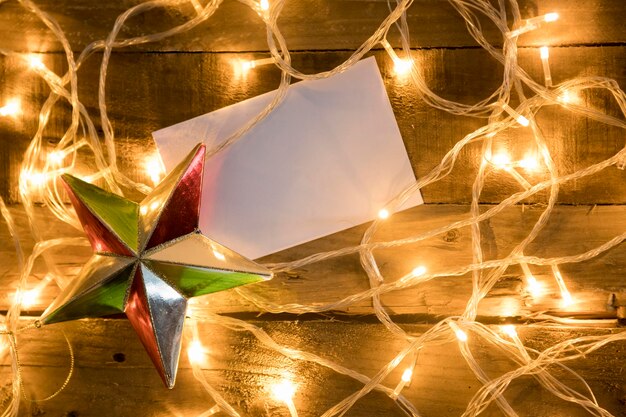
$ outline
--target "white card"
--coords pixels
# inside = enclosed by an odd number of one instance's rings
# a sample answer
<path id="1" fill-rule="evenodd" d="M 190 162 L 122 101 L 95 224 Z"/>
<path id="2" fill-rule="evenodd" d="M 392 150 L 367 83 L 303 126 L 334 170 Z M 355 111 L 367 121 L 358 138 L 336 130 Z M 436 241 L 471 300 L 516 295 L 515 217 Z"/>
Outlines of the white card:
<path id="1" fill-rule="evenodd" d="M 374 219 L 381 207 L 414 182 L 415 178 L 374 57 L 358 63 L 345 72 L 326 79 L 300 82 L 291 86 L 283 103 L 235 144 L 206 161 L 201 208 L 200 228 L 207 236 L 252 259 L 264 256 Z M 223 141 L 254 117 L 272 100 L 274 91 L 157 131 L 153 135 L 167 170 L 172 169 L 198 142 L 203 141 L 208 149 Z M 402 207 L 406 209 L 422 203 L 421 195 L 417 194 Z"/>

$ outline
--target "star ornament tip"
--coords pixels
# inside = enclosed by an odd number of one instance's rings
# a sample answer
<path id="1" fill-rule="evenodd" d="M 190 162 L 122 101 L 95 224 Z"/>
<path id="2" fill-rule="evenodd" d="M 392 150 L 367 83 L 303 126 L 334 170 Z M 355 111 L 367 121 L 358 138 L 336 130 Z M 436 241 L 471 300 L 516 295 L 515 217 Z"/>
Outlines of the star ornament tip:
<path id="1" fill-rule="evenodd" d="M 273 275 L 268 269 L 203 235 L 199 229 L 199 219 L 205 150 L 205 146 L 199 143 L 179 165 L 175 168 L 139 203 L 124 198 L 67 174 L 62 178 L 72 204 L 94 251 L 76 279 L 68 285 L 45 311 L 40 320 L 45 324 L 124 313 L 127 317 L 167 387 L 172 389 L 175 383 L 188 300 L 194 297 L 226 290 L 243 285 L 269 280 Z"/>

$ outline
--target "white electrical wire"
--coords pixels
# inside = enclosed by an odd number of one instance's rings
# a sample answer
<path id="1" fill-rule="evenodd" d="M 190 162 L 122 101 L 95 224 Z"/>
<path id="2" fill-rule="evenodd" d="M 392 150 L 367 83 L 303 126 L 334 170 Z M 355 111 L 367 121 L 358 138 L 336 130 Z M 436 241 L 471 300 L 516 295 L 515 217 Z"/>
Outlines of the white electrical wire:
<path id="1" fill-rule="evenodd" d="M 281 104 L 292 79 L 322 79 L 345 71 L 381 44 L 398 67 L 407 73 L 410 87 L 430 106 L 456 115 L 483 118 L 487 124 L 459 139 L 436 167 L 385 205 L 386 214 L 393 214 L 417 191 L 449 175 L 465 146 L 482 141 L 479 169 L 473 184 L 470 211 L 466 218 L 403 239 L 375 242 L 376 232 L 386 224 L 383 218 L 375 220 L 365 232 L 359 245 L 312 255 L 302 259 L 268 265 L 275 273 L 297 269 L 309 264 L 357 253 L 371 288 L 330 303 L 309 305 L 268 300 L 252 286 L 235 290 L 261 310 L 274 313 L 317 313 L 346 308 L 357 302 L 371 300 L 374 313 L 387 330 L 406 341 L 406 346 L 371 378 L 318 355 L 280 345 L 263 330 L 246 321 L 220 316 L 196 307 L 190 310 L 192 320 L 220 325 L 229 330 L 251 332 L 264 347 L 289 358 L 322 366 L 363 383 L 363 387 L 327 410 L 323 417 L 342 416 L 361 398 L 374 389 L 387 395 L 409 416 L 420 416 L 418 409 L 402 393 L 414 372 L 408 367 L 395 390 L 382 384 L 407 356 L 415 358 L 422 349 L 456 341 L 463 358 L 482 385 L 462 416 L 476 416 L 494 402 L 506 416 L 518 415 L 503 394 L 512 381 L 528 374 L 556 397 L 579 405 L 593 416 L 611 416 L 598 403 L 587 383 L 566 363 L 626 337 L 624 332 L 564 340 L 540 352 L 526 347 L 513 329 L 506 328 L 507 337 L 475 320 L 480 303 L 510 266 L 520 265 L 530 286 L 532 275 L 529 265 L 550 265 L 564 300 L 571 296 L 558 266 L 587 261 L 621 244 L 626 238 L 626 232 L 584 253 L 542 258 L 523 254 L 549 220 L 557 201 L 560 186 L 626 164 L 626 147 L 612 156 L 572 173 L 559 173 L 535 115 L 544 106 L 560 106 L 573 113 L 615 127 L 626 128 L 626 122 L 573 99 L 588 90 L 606 90 L 626 116 L 626 96 L 614 80 L 602 77 L 579 77 L 554 84 L 546 50 L 542 50 L 543 83 L 536 82 L 518 63 L 517 39 L 528 31 L 541 30 L 559 17 L 556 12 L 534 17 L 522 16 L 517 1 L 449 0 L 478 44 L 502 65 L 502 83 L 475 104 L 458 103 L 439 96 L 429 88 L 409 46 L 410 33 L 405 14 L 413 0 L 388 1 L 389 13 L 379 26 L 343 63 L 328 71 L 307 75 L 292 66 L 290 53 L 278 23 L 285 0 L 239 0 L 259 14 L 259 24 L 265 26 L 270 57 L 243 63 L 243 70 L 252 70 L 258 65 L 274 64 L 281 72 L 281 81 L 271 103 L 219 146 L 209 150 L 207 159 L 233 144 Z M 39 111 L 39 126 L 25 153 L 19 184 L 20 196 L 36 243 L 30 256 L 25 259 L 12 215 L 0 199 L 0 210 L 15 244 L 20 276 L 16 299 L 5 319 L 6 333 L 12 339 L 20 331 L 18 327 L 23 295 L 35 260 L 41 256 L 47 264 L 49 276 L 61 286 L 65 285 L 50 249 L 85 244 L 87 240 L 64 237 L 45 241 L 35 222 L 34 202 L 42 201 L 58 219 L 80 229 L 74 213 L 63 201 L 56 178 L 63 172 L 73 172 L 84 147 L 94 156 L 95 168 L 91 178 L 101 178 L 109 190 L 121 194 L 124 187 L 147 193 L 151 187 L 131 180 L 117 168 L 115 132 L 108 116 L 106 93 L 109 60 L 115 49 L 158 41 L 189 30 L 208 20 L 221 4 L 222 0 L 198 1 L 151 0 L 132 7 L 119 16 L 106 39 L 91 43 L 76 58 L 64 33 L 54 19 L 29 0 L 19 0 L 26 12 L 34 14 L 61 43 L 68 70 L 63 76 L 53 72 L 38 58 L 0 48 L 1 55 L 19 58 L 46 82 L 52 92 Z M 460 279 L 470 273 L 473 290 L 462 316 L 444 318 L 422 335 L 411 335 L 394 322 L 381 301 L 382 294 L 404 290 L 438 278 L 456 276 Z M 435 265 L 428 271 L 420 267 L 396 281 L 389 282 L 378 267 L 375 251 L 414 243 L 463 227 L 471 227 L 472 264 L 454 267 Z M 541 215 L 510 253 L 500 259 L 486 260 L 482 251 L 480 223 L 547 189 L 549 195 Z M 130 18 L 157 8 L 182 8 L 191 5 L 196 13 L 185 22 L 164 31 L 127 39 L 117 39 Z M 79 99 L 77 69 L 98 50 L 103 52 L 98 81 L 98 107 L 103 134 L 99 135 L 95 122 Z M 527 129 L 534 139 L 532 154 L 539 158 L 514 163 L 507 155 L 496 154 L 494 147 L 499 135 L 510 129 Z M 481 339 L 510 358 L 518 368 L 492 379 L 487 375 L 471 352 L 471 341 Z M 510 175 L 522 189 L 481 213 L 479 201 L 487 180 L 491 176 Z M 70 124 L 53 151 L 46 153 L 42 135 L 58 102 L 71 105 Z M 222 412 L 235 417 L 240 415 L 206 379 L 199 364 L 192 362 L 194 375 L 216 403 L 201 415 L 208 416 Z M 16 343 L 12 343 L 13 397 L 2 416 L 18 416 L 21 386 Z M 294 417 L 298 415 L 292 382 L 285 383 L 276 396 Z M 502 46 L 492 45 L 482 33 L 482 22 L 486 19 L 502 33 Z M 535 183 L 519 171 L 540 165 L 548 178 Z M 402 43 L 402 60 L 386 39 L 390 30 L 399 30 Z M 566 371 L 583 386 L 582 390 L 567 385 L 551 371 Z M 0 117 L 9 116 L 20 108 L 17 101 L 0 108 Z M 195 327 L 194 339 L 202 338 Z M 414 358 L 412 367 L 421 365 Z"/>

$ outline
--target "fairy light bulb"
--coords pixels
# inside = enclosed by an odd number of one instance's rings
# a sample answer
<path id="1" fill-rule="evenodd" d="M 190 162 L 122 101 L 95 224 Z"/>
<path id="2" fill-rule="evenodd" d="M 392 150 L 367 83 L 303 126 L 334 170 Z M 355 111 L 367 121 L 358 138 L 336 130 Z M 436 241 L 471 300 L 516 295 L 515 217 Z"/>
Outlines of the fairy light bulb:
<path id="1" fill-rule="evenodd" d="M 165 171 L 163 165 L 159 156 L 155 155 L 146 158 L 144 162 L 144 168 L 145 172 L 149 177 L 155 186 L 160 182 L 161 178 Z"/>
<path id="2" fill-rule="evenodd" d="M 37 304 L 40 296 L 41 291 L 38 287 L 30 290 L 16 293 L 14 301 L 17 303 L 20 303 L 21 306 L 25 308 L 29 308 Z"/>
<path id="3" fill-rule="evenodd" d="M 18 98 L 10 98 L 4 106 L 0 107 L 0 116 L 6 117 L 10 117 L 14 118 L 18 116 L 22 112 L 21 107 L 21 100 Z"/>
<path id="4" fill-rule="evenodd" d="M 269 9 L 270 7 L 269 0 L 260 0 L 259 5 L 260 9 L 264 11 L 270 10 Z"/>
<path id="5" fill-rule="evenodd" d="M 559 19 L 559 14 L 556 12 L 551 12 L 546 14 L 523 20 L 519 28 L 506 33 L 507 38 L 511 38 L 516 37 L 533 30 L 537 29 L 544 23 L 550 23 L 555 21 Z"/>
<path id="6" fill-rule="evenodd" d="M 244 61 L 240 63 L 242 71 L 246 72 L 255 67 L 254 61 Z"/>
<path id="7" fill-rule="evenodd" d="M 513 339 L 517 337 L 518 337 L 516 329 L 514 325 L 502 325 L 501 328 L 502 332 L 510 338 Z"/>
<path id="8" fill-rule="evenodd" d="M 189 345 L 187 349 L 187 353 L 190 363 L 198 365 L 202 365 L 206 362 L 206 358 L 207 350 L 198 339 L 194 339 Z"/>
<path id="9" fill-rule="evenodd" d="M 402 375 L 401 379 L 406 383 L 410 382 L 412 377 L 413 372 L 411 368 L 406 368 L 408 369 L 405 369 Z"/>
<path id="10" fill-rule="evenodd" d="M 501 102 L 500 105 L 504 111 L 510 115 L 512 117 L 521 125 L 525 127 L 529 126 L 530 123 L 528 119 L 519 113 L 507 104 L 508 103 Z"/>
<path id="11" fill-rule="evenodd" d="M 287 407 L 289 411 L 291 417 L 298 417 L 298 414 L 294 404 L 293 400 L 296 390 L 296 385 L 290 380 L 286 378 L 275 384 L 270 387 L 270 391 L 271 395 L 275 401 L 283 402 Z"/>
<path id="12" fill-rule="evenodd" d="M 565 104 L 581 104 L 581 99 L 577 92 L 572 90 L 565 90 L 558 96 L 557 100 L 562 103 Z"/>
<path id="13" fill-rule="evenodd" d="M 518 162 L 519 166 L 527 171 L 532 172 L 538 171 L 539 167 L 539 162 L 535 155 L 529 153 L 525 155 L 523 159 Z"/>
<path id="14" fill-rule="evenodd" d="M 257 67 L 265 65 L 274 64 L 275 62 L 274 58 L 270 57 L 269 58 L 265 58 L 254 60 L 235 60 L 233 63 L 233 67 L 236 74 L 240 74 L 245 75 L 251 70 Z"/>
<path id="15" fill-rule="evenodd" d="M 38 54 L 36 54 L 32 53 L 34 54 L 29 54 L 25 57 L 31 69 L 36 70 L 43 70 L 47 68 L 43 62 L 42 57 Z"/>
<path id="16" fill-rule="evenodd" d="M 425 266 L 421 265 L 419 265 L 412 270 L 412 274 L 414 277 L 418 277 L 423 275 L 427 272 L 427 268 Z"/>
<path id="17" fill-rule="evenodd" d="M 511 160 L 509 154 L 504 151 L 500 151 L 500 152 L 492 156 L 490 161 L 496 169 L 504 170 L 512 176 L 520 185 L 526 189 L 531 188 L 531 184 L 513 168 Z"/>
<path id="18" fill-rule="evenodd" d="M 405 386 L 411 382 L 411 380 L 413 372 L 411 368 L 406 368 L 403 372 L 400 380 L 398 384 L 391 395 L 392 398 L 395 399 L 399 396 L 401 392 L 405 387 Z"/>
<path id="19" fill-rule="evenodd" d="M 447 322 L 451 328 L 454 332 L 456 337 L 459 341 L 464 343 L 468 341 L 468 337 L 467 333 L 460 328 L 455 322 L 451 321 Z"/>
<path id="20" fill-rule="evenodd" d="M 296 388 L 294 384 L 288 379 L 284 379 L 279 382 L 271 386 L 271 393 L 274 399 L 278 401 L 285 402 L 292 401 L 293 397 L 295 394 Z"/>
<path id="21" fill-rule="evenodd" d="M 48 154 L 47 158 L 50 164 L 55 165 L 60 165 L 63 161 L 65 157 L 65 156 L 64 152 L 60 151 L 53 151 Z"/>
<path id="22" fill-rule="evenodd" d="M 21 173 L 29 186 L 36 188 L 40 187 L 44 185 L 46 181 L 46 177 L 44 173 L 33 171 L 28 171 L 28 170 Z"/>
<path id="23" fill-rule="evenodd" d="M 561 290 L 561 304 L 563 308 L 569 307 L 574 304 L 574 302 L 573 297 L 572 297 L 570 292 L 566 289 L 565 290 Z"/>
<path id="24" fill-rule="evenodd" d="M 462 342 L 467 342 L 468 338 L 467 334 L 462 330 L 461 329 L 457 329 L 456 331 L 455 329 L 455 334 L 458 340 Z"/>
<path id="25" fill-rule="evenodd" d="M 542 295 L 543 291 L 543 286 L 534 276 L 530 276 L 525 280 L 527 281 L 526 285 L 526 289 L 529 294 L 534 298 L 536 298 Z"/>
<path id="26" fill-rule="evenodd" d="M 569 307 L 574 304 L 574 300 L 565 283 L 562 275 L 557 265 L 551 265 L 553 274 L 559 288 L 561 297 L 561 306 L 565 308 Z"/>
<path id="27" fill-rule="evenodd" d="M 213 254 L 218 260 L 223 261 L 226 259 L 225 255 L 218 251 L 217 250 L 213 250 Z"/>
<path id="28" fill-rule="evenodd" d="M 413 60 L 409 58 L 405 59 L 400 58 L 394 50 L 386 39 L 381 40 L 381 44 L 391 58 L 394 64 L 394 72 L 399 76 L 403 76 L 407 74 L 411 71 L 413 64 Z"/>
<path id="29" fill-rule="evenodd" d="M 393 60 L 394 62 L 394 71 L 397 75 L 402 76 L 408 74 L 411 70 L 413 64 L 412 60 L 408 59 L 404 59 L 398 58 Z"/>
<path id="30" fill-rule="evenodd" d="M 529 267 L 525 262 L 521 262 L 520 265 L 525 276 L 526 286 L 525 290 L 531 297 L 536 298 L 540 297 L 543 294 L 544 290 L 543 284 L 536 279 L 532 273 Z"/>
<path id="31" fill-rule="evenodd" d="M 39 298 L 40 293 L 41 292 L 35 289 L 34 289 L 25 292 L 22 297 L 22 305 L 25 307 L 30 307 L 36 304 Z"/>
<path id="32" fill-rule="evenodd" d="M 549 63 L 549 49 L 546 45 L 540 48 L 540 54 L 544 75 L 544 83 L 546 87 L 552 87 L 552 80 L 550 68 Z"/>
<path id="33" fill-rule="evenodd" d="M 385 219 L 389 218 L 390 214 L 388 210 L 383 208 L 384 209 L 379 210 L 378 215 L 379 218 L 384 220 Z"/>
<path id="34" fill-rule="evenodd" d="M 555 12 L 550 12 L 552 13 L 548 13 L 543 16 L 543 20 L 546 22 L 553 22 L 559 19 L 559 14 Z"/>
<path id="35" fill-rule="evenodd" d="M 504 169 L 508 168 L 511 163 L 511 159 L 508 153 L 502 152 L 500 152 L 496 154 L 491 158 L 491 163 L 498 169 Z"/>

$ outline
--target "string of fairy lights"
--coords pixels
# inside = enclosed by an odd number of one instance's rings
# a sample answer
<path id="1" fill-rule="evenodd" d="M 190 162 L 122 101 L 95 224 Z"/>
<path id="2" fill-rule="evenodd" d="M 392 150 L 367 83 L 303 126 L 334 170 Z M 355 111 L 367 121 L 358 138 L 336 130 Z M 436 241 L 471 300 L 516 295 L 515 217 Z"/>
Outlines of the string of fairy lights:
<path id="1" fill-rule="evenodd" d="M 273 65 L 282 71 L 281 81 L 272 103 L 218 147 L 209 151 L 207 158 L 235 142 L 280 104 L 292 79 L 321 79 L 346 70 L 374 48 L 384 48 L 394 65 L 396 75 L 409 81 L 405 88 L 414 88 L 427 104 L 453 114 L 484 118 L 487 124 L 459 139 L 435 168 L 380 209 L 379 216 L 367 229 L 359 245 L 312 255 L 302 259 L 267 265 L 275 272 L 289 271 L 314 263 L 357 253 L 371 288 L 327 304 L 281 304 L 279 300 L 270 300 L 250 286 L 235 291 L 263 311 L 296 313 L 321 312 L 341 309 L 363 300 L 371 300 L 375 314 L 388 331 L 406 341 L 405 347 L 371 377 L 322 356 L 279 344 L 262 329 L 246 321 L 218 315 L 199 304 L 190 309 L 187 329 L 189 358 L 195 377 L 215 402 L 201 416 L 219 414 L 241 416 L 207 380 L 201 369 L 206 368 L 211 349 L 203 344 L 198 323 L 209 323 L 252 334 L 264 347 L 293 360 L 319 365 L 360 382 L 363 387 L 322 413 L 324 417 L 343 415 L 360 399 L 375 389 L 390 398 L 409 416 L 420 416 L 417 406 L 403 394 L 414 377 L 418 353 L 426 347 L 455 341 L 467 365 L 482 385 L 467 406 L 463 416 L 475 416 L 493 403 L 507 416 L 518 415 L 503 394 L 513 380 L 530 375 L 549 392 L 563 400 L 579 405 L 595 417 L 612 415 L 599 404 L 587 383 L 566 363 L 626 337 L 625 331 L 601 336 L 585 336 L 559 342 L 540 352 L 525 346 L 513 325 L 494 327 L 476 321 L 478 305 L 511 266 L 519 265 L 523 271 L 525 288 L 532 298 L 540 296 L 547 286 L 532 273 L 539 266 L 549 266 L 564 308 L 576 303 L 560 265 L 587 261 L 621 244 L 626 238 L 626 232 L 586 252 L 567 256 L 541 258 L 524 254 L 528 246 L 545 226 L 556 204 L 560 186 L 614 167 L 624 169 L 626 149 L 575 172 L 559 173 L 534 114 L 545 106 L 558 106 L 571 112 L 615 127 L 626 128 L 626 122 L 585 105 L 580 95 L 587 90 L 602 89 L 611 94 L 622 113 L 626 115 L 626 96 L 614 80 L 601 77 L 580 77 L 554 84 L 550 70 L 548 46 L 538 48 L 544 76 L 543 83 L 535 81 L 518 63 L 517 39 L 529 32 L 539 30 L 560 18 L 556 11 L 533 17 L 522 16 L 516 0 L 499 0 L 496 6 L 487 0 L 448 0 L 465 22 L 468 32 L 503 68 L 502 83 L 490 96 L 472 105 L 453 102 L 438 96 L 429 88 L 409 46 L 409 28 L 404 17 L 412 0 L 395 0 L 382 24 L 349 58 L 332 70 L 314 74 L 304 74 L 291 66 L 290 52 L 277 24 L 285 0 L 240 0 L 259 14 L 259 23 L 266 26 L 270 57 L 233 63 L 236 71 L 247 73 L 262 65 Z M 45 24 L 62 46 L 68 70 L 61 76 L 48 68 L 42 56 L 0 49 L 0 54 L 15 58 L 44 81 L 52 91 L 38 113 L 38 128 L 24 156 L 19 181 L 20 200 L 30 221 L 31 231 L 37 242 L 29 256 L 25 256 L 11 213 L 0 198 L 0 208 L 14 242 L 21 275 L 15 299 L 5 319 L 5 332 L 12 339 L 18 333 L 21 310 L 35 303 L 42 290 L 52 282 L 62 287 L 70 280 L 58 271 L 51 249 L 88 244 L 85 239 L 65 237 L 46 239 L 36 225 L 34 203 L 41 201 L 60 220 L 81 229 L 78 220 L 63 199 L 56 177 L 68 171 L 90 182 L 100 180 L 113 192 L 121 193 L 124 186 L 146 193 L 152 187 L 131 180 L 116 165 L 115 133 L 108 116 L 105 96 L 108 64 L 114 49 L 156 41 L 189 30 L 210 18 L 220 5 L 222 0 L 149 1 L 134 6 L 119 15 L 107 39 L 91 43 L 76 57 L 59 23 L 30 0 L 18 0 L 21 5 Z M 480 166 L 473 184 L 470 213 L 465 218 L 406 238 L 390 241 L 373 241 L 376 233 L 411 195 L 450 174 L 461 151 L 470 143 L 482 143 Z M 409 334 L 393 320 L 381 301 L 382 294 L 409 289 L 440 277 L 461 276 L 471 275 L 472 291 L 462 315 L 445 318 L 420 335 Z M 472 263 L 463 266 L 427 268 L 420 264 L 393 282 L 381 274 L 374 254 L 378 250 L 416 243 L 461 227 L 470 227 L 472 240 Z M 480 223 L 542 191 L 550 193 L 540 216 L 525 236 L 505 258 L 486 261 L 481 245 Z M 119 40 L 119 33 L 129 19 L 152 9 L 184 7 L 191 4 L 196 12 L 187 21 L 162 32 Z M 78 97 L 78 69 L 95 51 L 102 51 L 98 92 L 101 133 Z M 496 378 L 489 377 L 471 352 L 471 339 L 482 340 L 511 359 L 519 367 Z M 495 173 L 509 175 L 522 189 L 484 211 L 478 204 L 487 178 Z M 50 119 L 51 110 L 60 102 L 71 105 L 70 125 L 53 150 L 46 149 L 42 134 Z M 295 400 L 301 382 L 296 375 L 289 375 L 268 388 L 267 398 L 285 406 L 292 417 L 299 416 Z M 509 153 L 495 148 L 494 141 L 509 129 L 525 129 L 535 139 L 521 160 L 513 160 Z M 17 345 L 12 342 L 10 351 L 13 363 L 13 395 L 2 416 L 16 416 L 23 391 Z M 145 175 L 156 185 L 165 172 L 159 157 L 154 155 L 145 159 Z M 42 257 L 49 271 L 36 287 L 25 291 L 35 260 Z M 0 117 L 8 118 L 20 116 L 25 99 L 17 97 L 8 99 L 0 108 Z M 482 33 L 480 21 L 486 19 L 502 33 L 502 46 L 492 45 Z M 94 156 L 95 170 L 87 174 L 76 171 L 77 161 L 87 152 Z M 387 386 L 390 376 L 407 358 L 410 363 L 395 386 Z M 395 50 L 386 39 L 390 30 L 400 31 L 403 48 Z M 549 370 L 565 372 L 580 383 L 571 387 Z M 547 174 L 547 179 L 535 183 L 531 174 L 540 171 Z"/>

